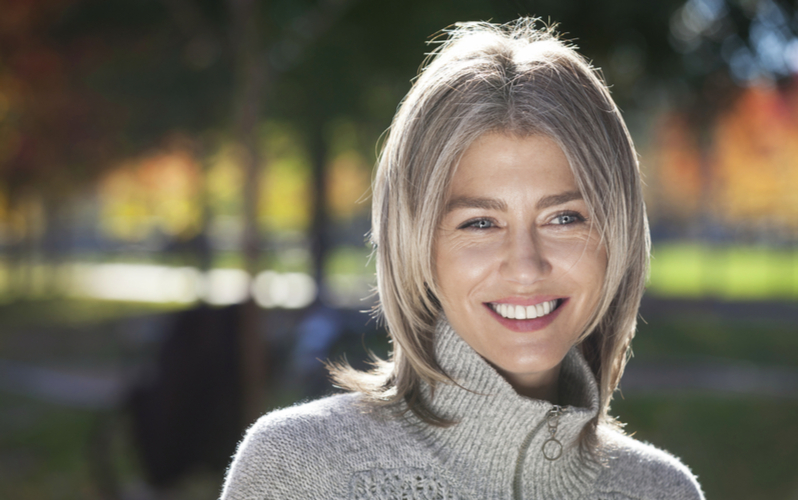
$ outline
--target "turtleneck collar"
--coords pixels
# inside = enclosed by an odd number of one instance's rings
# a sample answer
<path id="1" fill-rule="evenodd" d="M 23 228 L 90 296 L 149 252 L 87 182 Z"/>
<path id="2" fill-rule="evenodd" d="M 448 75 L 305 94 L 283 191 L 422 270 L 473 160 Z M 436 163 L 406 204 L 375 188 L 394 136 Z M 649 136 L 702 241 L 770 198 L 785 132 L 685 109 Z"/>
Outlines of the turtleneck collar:
<path id="1" fill-rule="evenodd" d="M 421 438 L 460 482 L 465 491 L 475 492 L 475 498 L 512 498 L 517 499 L 576 498 L 588 490 L 599 474 L 601 465 L 580 456 L 578 437 L 585 425 L 599 412 L 599 389 L 590 368 L 577 349 L 573 348 L 562 362 L 559 379 L 559 415 L 556 419 L 552 412 L 558 411 L 551 403 L 522 396 L 487 362 L 479 355 L 442 318 L 437 325 L 434 344 L 436 357 L 440 366 L 457 384 L 438 384 L 433 392 L 426 385 L 422 392 L 426 404 L 437 415 L 455 421 L 455 425 L 443 428 L 426 425 L 411 416 Z M 553 436 L 562 446 L 561 455 L 553 461 L 545 457 L 542 446 Z M 548 447 L 557 445 L 550 441 Z"/>

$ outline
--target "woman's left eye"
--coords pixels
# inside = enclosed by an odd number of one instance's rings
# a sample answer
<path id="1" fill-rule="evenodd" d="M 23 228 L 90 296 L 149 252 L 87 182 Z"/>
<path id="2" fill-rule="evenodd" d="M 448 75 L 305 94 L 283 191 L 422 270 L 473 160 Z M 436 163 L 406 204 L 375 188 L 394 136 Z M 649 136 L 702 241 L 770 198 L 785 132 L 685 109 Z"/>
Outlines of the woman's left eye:
<path id="1" fill-rule="evenodd" d="M 580 215 L 580 214 L 572 212 L 567 213 L 562 213 L 558 215 L 551 220 L 551 223 L 557 225 L 566 225 L 585 221 L 585 218 Z"/>

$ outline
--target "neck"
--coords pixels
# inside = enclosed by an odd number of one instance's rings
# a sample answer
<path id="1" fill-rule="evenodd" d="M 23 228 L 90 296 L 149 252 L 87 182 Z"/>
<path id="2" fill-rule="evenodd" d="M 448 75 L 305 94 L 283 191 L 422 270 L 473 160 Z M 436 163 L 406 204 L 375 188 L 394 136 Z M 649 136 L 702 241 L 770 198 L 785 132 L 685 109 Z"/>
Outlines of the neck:
<path id="1" fill-rule="evenodd" d="M 561 364 L 560 363 L 551 369 L 544 372 L 533 374 L 519 374 L 511 373 L 498 369 L 498 370 L 519 395 L 534 399 L 550 402 L 552 404 L 558 404 L 558 378 L 560 371 Z"/>

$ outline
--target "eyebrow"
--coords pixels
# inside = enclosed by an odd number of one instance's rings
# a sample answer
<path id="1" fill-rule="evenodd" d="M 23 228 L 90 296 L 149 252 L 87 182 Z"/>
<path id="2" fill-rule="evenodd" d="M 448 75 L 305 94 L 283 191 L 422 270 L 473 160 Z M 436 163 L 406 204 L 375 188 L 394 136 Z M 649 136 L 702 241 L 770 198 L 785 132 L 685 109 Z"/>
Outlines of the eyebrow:
<path id="1" fill-rule="evenodd" d="M 446 206 L 445 214 L 457 209 L 474 208 L 490 210 L 507 211 L 507 206 L 505 202 L 500 199 L 464 196 L 455 198 L 449 201 Z M 578 199 L 583 199 L 582 194 L 578 191 L 569 191 L 563 193 L 547 196 L 539 200 L 536 205 L 536 210 L 541 210 L 550 207 L 562 204 Z"/>
<path id="2" fill-rule="evenodd" d="M 536 208 L 539 210 L 569 202 L 574 200 L 583 198 L 582 194 L 578 191 L 569 191 L 563 193 L 544 197 L 537 202 Z"/>
<path id="3" fill-rule="evenodd" d="M 491 210 L 496 210 L 504 212 L 507 211 L 507 206 L 505 202 L 501 200 L 490 198 L 472 197 L 468 197 L 459 197 L 451 200 L 447 203 L 445 213 L 448 213 L 456 209 L 471 208 L 475 208 Z"/>

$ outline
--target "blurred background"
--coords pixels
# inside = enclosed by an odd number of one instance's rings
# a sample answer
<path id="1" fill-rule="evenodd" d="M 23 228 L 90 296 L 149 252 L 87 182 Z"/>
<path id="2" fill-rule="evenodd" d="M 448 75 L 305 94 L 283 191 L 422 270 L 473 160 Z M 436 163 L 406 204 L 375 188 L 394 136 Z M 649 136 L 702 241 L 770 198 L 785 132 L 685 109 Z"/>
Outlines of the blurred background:
<path id="1" fill-rule="evenodd" d="M 369 349 L 384 357 L 389 347 L 380 325 L 369 317 L 375 272 L 364 237 L 369 229 L 369 184 L 380 138 L 439 30 L 461 20 L 505 22 L 527 14 L 560 23 L 560 31 L 602 69 L 639 148 L 654 240 L 652 271 L 632 358 L 612 408 L 636 437 L 676 453 L 697 473 L 709 499 L 797 498 L 797 2 L 778 0 L 407 0 L 403 2 L 366 0 L 3 0 L 0 4 L 0 497 L 20 499 L 212 499 L 218 496 L 225 469 L 246 426 L 266 410 L 333 392 L 320 360 L 342 358 L 363 368 Z"/>

